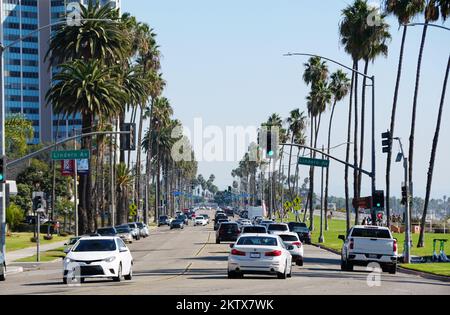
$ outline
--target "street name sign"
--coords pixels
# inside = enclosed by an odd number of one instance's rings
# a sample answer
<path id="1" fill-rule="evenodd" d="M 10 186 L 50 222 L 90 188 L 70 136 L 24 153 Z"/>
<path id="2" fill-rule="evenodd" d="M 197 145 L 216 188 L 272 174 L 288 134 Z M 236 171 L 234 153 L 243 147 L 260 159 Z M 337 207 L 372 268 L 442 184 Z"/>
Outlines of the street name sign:
<path id="1" fill-rule="evenodd" d="M 90 154 L 89 150 L 73 150 L 71 151 L 53 151 L 52 154 L 52 160 L 58 161 L 65 160 L 76 160 L 89 159 L 90 155 Z"/>
<path id="2" fill-rule="evenodd" d="M 302 165 L 319 167 L 328 168 L 330 164 L 330 161 L 328 160 L 316 159 L 300 157 L 298 163 L 298 164 Z"/>

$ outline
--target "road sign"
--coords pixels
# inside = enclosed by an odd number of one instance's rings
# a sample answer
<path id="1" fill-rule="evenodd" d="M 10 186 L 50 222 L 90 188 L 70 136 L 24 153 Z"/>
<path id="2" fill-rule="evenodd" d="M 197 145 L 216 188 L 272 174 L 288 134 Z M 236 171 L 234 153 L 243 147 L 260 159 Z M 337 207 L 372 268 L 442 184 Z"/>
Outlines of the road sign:
<path id="1" fill-rule="evenodd" d="M 303 165 L 310 166 L 314 166 L 319 167 L 328 168 L 330 164 L 330 160 L 315 159 L 300 157 L 298 163 L 298 164 Z"/>
<path id="2" fill-rule="evenodd" d="M 136 216 L 137 214 L 137 205 L 135 204 L 131 204 L 129 207 L 130 213 L 129 211 L 130 216 Z"/>
<path id="3" fill-rule="evenodd" d="M 284 203 L 284 206 L 285 210 L 290 210 L 293 206 L 294 205 L 290 202 L 288 201 Z"/>
<path id="4" fill-rule="evenodd" d="M 76 160 L 89 159 L 90 155 L 90 154 L 89 150 L 73 150 L 71 151 L 53 151 L 52 154 L 52 160 Z"/>
<path id="5" fill-rule="evenodd" d="M 301 206 L 302 200 L 301 198 L 297 196 L 294 200 L 293 202 L 294 206 L 294 210 L 298 211 L 301 210 Z"/>

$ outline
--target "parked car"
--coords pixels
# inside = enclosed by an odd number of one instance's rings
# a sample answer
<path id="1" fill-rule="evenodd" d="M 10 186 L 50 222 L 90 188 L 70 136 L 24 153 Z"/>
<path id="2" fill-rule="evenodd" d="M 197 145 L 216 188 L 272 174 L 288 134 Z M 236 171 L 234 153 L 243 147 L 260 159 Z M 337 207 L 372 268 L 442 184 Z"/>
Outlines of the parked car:
<path id="1" fill-rule="evenodd" d="M 150 232 L 149 227 L 145 224 L 141 222 L 138 222 L 137 225 L 140 231 L 140 233 L 141 237 L 146 238 L 150 236 Z"/>
<path id="2" fill-rule="evenodd" d="M 258 226 L 252 225 L 254 226 L 243 226 L 241 229 L 241 234 L 267 234 L 267 228 L 264 226 Z"/>
<path id="3" fill-rule="evenodd" d="M 172 221 L 172 222 L 170 226 L 171 231 L 173 229 L 184 229 L 185 223 L 184 225 L 184 220 L 179 219 Z"/>
<path id="4" fill-rule="evenodd" d="M 128 223 L 128 225 L 132 230 L 132 234 L 134 238 L 136 241 L 140 240 L 141 236 L 140 231 L 136 223 Z"/>
<path id="5" fill-rule="evenodd" d="M 303 266 L 304 262 L 304 250 L 303 245 L 298 236 L 297 233 L 291 232 L 287 232 L 289 233 L 284 233 L 279 235 L 279 236 L 283 241 L 287 248 L 291 248 L 289 251 L 292 257 L 293 262 L 294 262 L 299 266 Z"/>
<path id="6" fill-rule="evenodd" d="M 65 243 L 64 246 L 65 246 L 64 251 L 65 254 L 69 253 L 72 248 L 81 238 L 82 237 L 72 237 L 74 238 L 70 238 L 69 242 Z"/>
<path id="7" fill-rule="evenodd" d="M 101 228 L 97 229 L 96 233 L 100 235 L 101 236 L 117 236 L 117 232 L 115 228 L 113 227 L 109 227 L 105 228 Z"/>
<path id="8" fill-rule="evenodd" d="M 158 227 L 165 225 L 170 226 L 170 218 L 167 216 L 160 216 L 158 220 Z"/>
<path id="9" fill-rule="evenodd" d="M 111 278 L 118 283 L 124 278 L 131 281 L 133 274 L 133 258 L 129 250 L 120 237 L 97 237 L 95 238 L 83 238 L 79 240 L 68 254 L 64 260 L 63 277 L 64 285 L 73 280 L 83 282 L 87 278 Z"/>
<path id="10" fill-rule="evenodd" d="M 246 274 L 259 274 L 276 275 L 280 279 L 290 278 L 292 274 L 292 257 L 289 251 L 292 248 L 287 248 L 279 236 L 275 235 L 246 234 L 241 236 L 236 243 L 229 245 L 232 249 L 228 259 L 228 277 L 232 279 L 242 277 Z"/>
<path id="11" fill-rule="evenodd" d="M 201 225 L 202 226 L 206 226 L 207 224 L 207 220 L 202 216 L 197 216 L 194 221 L 194 225 L 197 226 Z"/>
<path id="12" fill-rule="evenodd" d="M 287 224 L 281 223 L 273 223 L 268 225 L 268 233 L 277 235 L 278 234 L 282 234 L 288 232 L 289 232 L 289 228 Z"/>
<path id="13" fill-rule="evenodd" d="M 226 219 L 221 218 L 223 219 L 219 219 L 215 221 L 214 227 L 214 231 L 216 231 L 220 228 L 218 227 L 223 223 L 228 223 L 229 221 L 230 220 Z"/>
<path id="14" fill-rule="evenodd" d="M 341 269 L 344 271 L 353 271 L 353 266 L 366 266 L 371 263 L 378 263 L 382 268 L 383 272 L 388 272 L 391 274 L 395 274 L 397 270 L 398 254 L 398 245 L 397 240 L 393 238 L 390 230 L 386 227 L 370 226 L 355 226 L 350 231 L 348 237 L 341 235 L 338 238 L 344 241 L 341 254 Z"/>
<path id="15" fill-rule="evenodd" d="M 132 229 L 127 225 L 121 225 L 123 226 L 119 226 L 115 227 L 119 237 L 126 243 L 130 243 L 131 244 L 133 242 L 134 238 L 132 234 Z"/>
<path id="16" fill-rule="evenodd" d="M 5 281 L 6 279 L 6 262 L 5 258 L 1 252 L 0 255 L 0 281 Z"/>
<path id="17" fill-rule="evenodd" d="M 301 242 L 305 244 L 311 244 L 311 233 L 309 229 L 305 223 L 294 222 L 290 222 L 289 224 L 288 222 L 289 230 L 292 232 L 297 233 Z"/>
<path id="18" fill-rule="evenodd" d="M 240 233 L 239 227 L 237 223 L 225 222 L 221 223 L 216 233 L 216 244 L 220 244 L 222 242 L 226 241 L 230 241 L 235 242 L 239 238 L 241 231 Z"/>

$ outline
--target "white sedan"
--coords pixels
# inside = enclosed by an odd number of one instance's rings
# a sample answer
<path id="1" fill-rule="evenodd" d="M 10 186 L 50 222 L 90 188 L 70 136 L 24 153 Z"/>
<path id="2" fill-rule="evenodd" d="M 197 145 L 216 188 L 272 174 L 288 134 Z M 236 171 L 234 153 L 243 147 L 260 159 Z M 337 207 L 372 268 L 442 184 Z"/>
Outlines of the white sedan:
<path id="1" fill-rule="evenodd" d="M 206 220 L 203 216 L 199 216 L 195 218 L 194 223 L 195 226 L 200 226 L 198 225 L 204 226 L 208 225 L 208 223 L 207 218 Z"/>
<path id="2" fill-rule="evenodd" d="M 292 277 L 292 257 L 287 247 L 279 236 L 264 234 L 247 234 L 240 237 L 235 244 L 230 246 L 232 249 L 228 259 L 228 276 L 230 279 L 242 277 L 246 274 L 276 275 L 280 280 Z"/>
<path id="3" fill-rule="evenodd" d="M 120 237 L 96 237 L 94 238 L 82 238 L 76 243 L 67 255 L 63 263 L 63 283 L 67 284 L 83 282 L 87 278 L 110 278 L 119 283 L 123 278 L 126 280 L 131 280 L 133 275 L 133 258 L 129 250 Z"/>
<path id="4" fill-rule="evenodd" d="M 280 237 L 283 241 L 286 246 L 286 247 L 290 248 L 289 252 L 291 253 L 293 260 L 297 265 L 298 266 L 303 266 L 304 262 L 304 248 L 302 243 L 299 238 L 297 233 L 294 233 L 290 232 L 288 233 L 284 233 L 279 235 Z"/>

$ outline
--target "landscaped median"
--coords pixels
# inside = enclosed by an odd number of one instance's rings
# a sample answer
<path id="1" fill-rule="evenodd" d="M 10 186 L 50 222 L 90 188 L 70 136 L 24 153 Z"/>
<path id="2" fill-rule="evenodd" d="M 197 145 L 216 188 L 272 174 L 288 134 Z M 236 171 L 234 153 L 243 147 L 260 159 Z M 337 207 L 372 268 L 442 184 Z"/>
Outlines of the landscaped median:
<path id="1" fill-rule="evenodd" d="M 66 254 L 64 252 L 64 248 L 58 248 L 56 249 L 47 251 L 40 253 L 40 262 L 51 262 L 65 258 Z M 23 263 L 29 263 L 36 262 L 37 260 L 37 255 L 32 256 L 17 260 L 14 262 Z"/>
<path id="2" fill-rule="evenodd" d="M 15 251 L 32 247 L 36 247 L 36 243 L 31 242 L 31 238 L 33 237 L 33 233 L 13 233 L 6 238 L 6 251 L 9 252 Z M 54 235 L 52 240 L 45 240 L 44 235 L 40 234 L 40 245 L 46 245 L 50 244 L 64 241 L 68 240 L 68 237 L 62 237 Z"/>
<path id="3" fill-rule="evenodd" d="M 338 239 L 339 235 L 346 235 L 346 221 L 334 219 L 329 221 L 329 230 L 324 232 L 325 243 L 319 244 L 318 240 L 320 235 L 320 217 L 315 217 L 315 231 L 312 232 L 312 240 L 313 244 L 338 252 L 340 252 L 343 244 L 342 240 Z M 400 266 L 405 269 L 422 272 L 428 274 L 450 277 L 450 263 L 429 263 L 425 264 L 409 264 L 411 265 L 401 264 Z M 425 236 L 425 247 L 421 248 L 416 247 L 418 241 L 419 235 L 413 233 L 412 238 L 414 247 L 410 250 L 413 256 L 427 257 L 431 257 L 433 253 L 433 240 L 436 239 L 448 238 L 450 241 L 450 236 L 443 234 L 427 233 Z M 399 255 L 403 254 L 404 249 L 403 246 L 405 238 L 405 234 L 400 234 L 394 233 L 393 235 L 398 241 Z M 447 255 L 450 255 L 450 246 L 447 246 Z M 295 217 L 292 215 L 289 220 L 295 221 Z"/>

